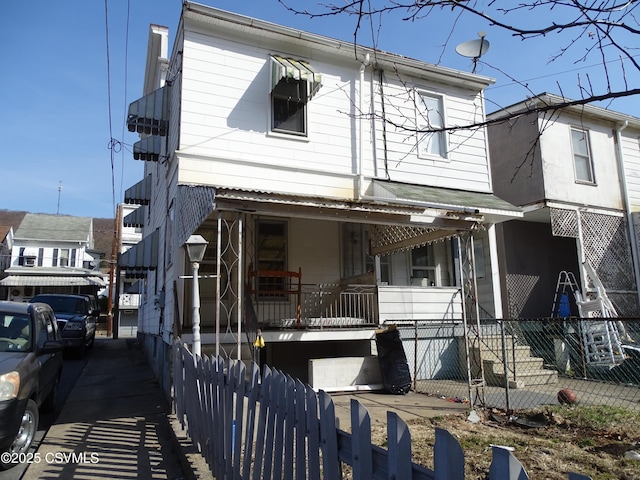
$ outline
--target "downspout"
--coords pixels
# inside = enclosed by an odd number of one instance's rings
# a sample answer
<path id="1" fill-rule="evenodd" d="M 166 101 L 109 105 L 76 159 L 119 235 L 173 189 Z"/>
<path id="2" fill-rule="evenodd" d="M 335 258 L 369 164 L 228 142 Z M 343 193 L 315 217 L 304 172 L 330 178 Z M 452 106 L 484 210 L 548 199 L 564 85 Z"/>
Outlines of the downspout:
<path id="1" fill-rule="evenodd" d="M 615 129 L 616 153 L 621 180 L 625 212 L 627 218 L 631 247 L 631 254 L 634 271 L 636 290 L 638 305 L 640 305 L 640 290 L 638 287 L 640 280 L 640 265 L 638 259 L 638 243 L 635 232 L 635 228 L 631 211 L 631 207 L 627 183 L 627 178 L 624 163 L 624 159 L 621 142 L 621 132 L 629 125 L 626 119 L 622 124 Z"/>
<path id="2" fill-rule="evenodd" d="M 363 115 L 364 78 L 366 67 L 368 66 L 370 59 L 370 54 L 366 52 L 364 60 L 360 66 L 359 93 L 358 105 L 359 113 L 359 126 L 358 161 L 358 180 L 357 199 L 361 200 L 364 195 L 363 153 L 364 152 L 363 131 L 363 126 L 364 122 Z"/>

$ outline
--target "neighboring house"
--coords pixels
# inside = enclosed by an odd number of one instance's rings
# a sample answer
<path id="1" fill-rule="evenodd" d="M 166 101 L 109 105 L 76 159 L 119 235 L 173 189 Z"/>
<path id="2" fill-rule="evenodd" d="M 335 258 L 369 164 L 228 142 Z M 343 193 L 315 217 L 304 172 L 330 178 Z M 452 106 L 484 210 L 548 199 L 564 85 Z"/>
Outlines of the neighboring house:
<path id="1" fill-rule="evenodd" d="M 14 235 L 10 266 L 5 271 L 6 276 L 0 282 L 0 286 L 7 287 L 9 300 L 24 301 L 39 293 L 96 293 L 105 286 L 104 276 L 97 268 L 96 259 L 87 252 L 93 247 L 93 227 L 91 218 L 27 213 L 22 220 Z"/>
<path id="2" fill-rule="evenodd" d="M 564 272 L 570 273 L 582 294 L 591 297 L 595 294 L 595 286 L 585 270 L 584 260 L 594 269 L 620 316 L 638 316 L 637 274 L 638 270 L 638 216 L 640 212 L 640 119 L 589 105 L 580 105 L 558 110 L 553 108 L 568 100 L 549 94 L 542 94 L 488 115 L 489 120 L 496 121 L 508 115 L 518 115 L 508 121 L 489 126 L 489 140 L 495 194 L 524 209 L 524 218 L 499 225 L 501 270 L 506 282 L 503 296 L 505 317 L 528 318 L 558 316 L 558 300 L 564 291 L 568 292 L 572 315 L 578 315 L 570 286 L 566 285 Z M 545 111 L 533 114 L 529 110 L 541 106 Z"/>
<path id="3" fill-rule="evenodd" d="M 119 258 L 122 274 L 142 277 L 138 332 L 167 391 L 169 345 L 176 334 L 192 342 L 192 270 L 183 246 L 192 234 L 202 235 L 209 243 L 199 267 L 203 352 L 248 358 L 259 327 L 266 344 L 260 359 L 305 381 L 310 381 L 309 359 L 371 355 L 375 328 L 384 322 L 413 321 L 449 322 L 463 318 L 463 303 L 467 317 L 502 317 L 494 224 L 521 216 L 521 210 L 493 195 L 485 129 L 427 132 L 423 130 L 465 125 L 484 120 L 483 91 L 493 80 L 199 5 L 185 2 L 173 49 L 169 57 L 167 27 L 151 25 L 143 97 L 129 105 L 128 127 L 142 136 L 134 146 L 134 158 L 145 161 L 145 178 L 125 192 L 125 203 L 138 204 L 144 239 Z"/>
<path id="4" fill-rule="evenodd" d="M 0 226 L 0 280 L 4 279 L 6 276 L 5 270 L 9 268 L 11 261 L 11 253 L 13 242 L 14 233 L 13 231 L 13 227 L 9 226 Z M 0 300 L 8 297 L 7 287 L 0 287 Z"/>

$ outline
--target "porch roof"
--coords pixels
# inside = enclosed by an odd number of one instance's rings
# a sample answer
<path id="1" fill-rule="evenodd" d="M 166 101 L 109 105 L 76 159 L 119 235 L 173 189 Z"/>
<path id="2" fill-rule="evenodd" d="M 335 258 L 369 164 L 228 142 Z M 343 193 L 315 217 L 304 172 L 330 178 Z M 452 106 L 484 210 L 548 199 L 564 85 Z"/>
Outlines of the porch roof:
<path id="1" fill-rule="evenodd" d="M 10 275 L 0 281 L 0 285 L 7 287 L 30 286 L 93 286 L 104 287 L 106 284 L 100 276 L 55 275 Z"/>
<path id="2" fill-rule="evenodd" d="M 387 181 L 373 180 L 373 196 L 390 200 L 388 201 L 406 202 L 418 205 L 422 204 L 427 207 L 447 210 L 452 209 L 459 210 L 465 213 L 474 213 L 483 215 L 488 222 L 494 223 L 522 217 L 523 213 L 522 209 L 490 193 L 468 191 Z"/>

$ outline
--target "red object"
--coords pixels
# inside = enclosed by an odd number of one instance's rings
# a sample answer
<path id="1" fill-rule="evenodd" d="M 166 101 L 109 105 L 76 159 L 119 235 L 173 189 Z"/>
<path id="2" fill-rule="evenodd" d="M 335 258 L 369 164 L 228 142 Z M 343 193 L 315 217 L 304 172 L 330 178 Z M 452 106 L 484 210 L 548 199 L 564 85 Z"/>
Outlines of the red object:
<path id="1" fill-rule="evenodd" d="M 557 397 L 559 404 L 573 404 L 577 403 L 577 396 L 574 391 L 568 388 L 563 388 L 558 392 Z"/>

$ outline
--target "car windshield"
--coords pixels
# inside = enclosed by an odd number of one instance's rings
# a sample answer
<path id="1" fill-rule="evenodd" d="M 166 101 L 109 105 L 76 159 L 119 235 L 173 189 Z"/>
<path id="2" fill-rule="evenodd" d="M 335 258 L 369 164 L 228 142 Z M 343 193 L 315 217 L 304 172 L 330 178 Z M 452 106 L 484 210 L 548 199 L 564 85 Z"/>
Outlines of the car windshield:
<path id="1" fill-rule="evenodd" d="M 0 352 L 7 352 L 28 351 L 31 347 L 31 323 L 29 317 L 24 315 L 4 313 L 0 312 Z"/>
<path id="2" fill-rule="evenodd" d="M 33 300 L 41 301 L 50 305 L 56 314 L 57 313 L 73 314 L 74 313 L 81 314 L 85 313 L 85 302 L 83 298 L 63 297 L 44 297 L 41 299 L 34 298 Z"/>

